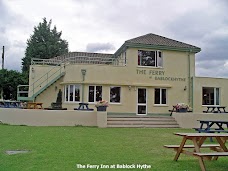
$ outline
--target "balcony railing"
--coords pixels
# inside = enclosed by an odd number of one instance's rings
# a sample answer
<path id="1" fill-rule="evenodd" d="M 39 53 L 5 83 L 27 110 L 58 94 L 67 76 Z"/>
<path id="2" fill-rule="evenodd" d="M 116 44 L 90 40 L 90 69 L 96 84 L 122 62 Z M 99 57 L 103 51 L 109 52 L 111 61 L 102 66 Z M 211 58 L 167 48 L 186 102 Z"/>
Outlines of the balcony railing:
<path id="1" fill-rule="evenodd" d="M 98 57 L 80 56 L 76 56 L 78 57 L 68 57 L 62 60 L 61 60 L 57 58 L 48 59 L 44 59 L 32 58 L 31 63 L 31 65 L 53 65 L 70 64 L 100 64 L 107 65 L 122 66 L 126 66 L 127 61 L 125 60 L 127 59 L 117 58 L 112 58 L 104 57 L 106 58 Z"/>

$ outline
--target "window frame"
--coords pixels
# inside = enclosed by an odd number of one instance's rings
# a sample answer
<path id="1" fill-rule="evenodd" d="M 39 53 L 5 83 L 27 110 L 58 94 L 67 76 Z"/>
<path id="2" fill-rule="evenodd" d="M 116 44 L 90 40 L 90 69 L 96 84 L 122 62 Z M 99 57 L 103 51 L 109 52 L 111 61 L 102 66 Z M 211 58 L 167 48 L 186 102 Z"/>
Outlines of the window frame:
<path id="1" fill-rule="evenodd" d="M 88 99 L 88 103 L 96 103 L 97 102 L 96 99 L 97 97 L 96 96 L 97 88 L 98 86 L 101 87 L 101 98 L 102 100 L 103 92 L 103 86 L 99 85 L 90 85 L 88 87 L 88 97 L 87 95 Z M 89 87 L 94 87 L 94 95 L 93 93 L 94 97 L 93 101 L 94 100 L 95 101 L 91 102 L 89 101 L 89 97 L 90 93 L 89 95 L 90 91 L 89 93 Z"/>
<path id="2" fill-rule="evenodd" d="M 121 95 L 122 93 L 121 86 L 110 86 L 109 89 L 109 103 L 112 104 L 121 104 Z M 120 92 L 119 93 L 119 98 L 120 98 L 119 102 L 111 102 L 111 96 L 110 98 L 111 94 L 111 88 L 115 88 L 113 87 L 119 88 Z"/>
<path id="3" fill-rule="evenodd" d="M 151 51 L 147 50 L 138 50 L 138 59 L 137 57 L 138 63 L 138 67 L 144 67 L 159 68 L 163 68 L 163 52 L 159 50 L 149 50 Z M 142 56 L 139 56 L 139 52 L 146 52 L 150 53 L 154 52 L 155 56 L 154 54 L 154 64 L 155 62 L 154 66 L 148 65 L 142 65 Z M 160 63 L 161 63 L 159 66 L 159 60 L 157 59 L 161 58 Z M 152 55 L 151 57 L 153 58 Z"/>
<path id="4" fill-rule="evenodd" d="M 76 103 L 74 102 L 79 103 L 81 100 L 81 84 L 68 84 L 64 86 L 64 102 L 67 103 Z M 76 86 L 79 90 L 79 101 L 75 101 L 75 94 Z M 73 99 L 71 102 L 70 98 L 71 100 L 70 92 L 71 94 L 70 87 L 73 86 L 73 93 L 72 91 L 73 95 Z"/>
<path id="5" fill-rule="evenodd" d="M 136 106 L 136 114 L 139 115 L 147 115 L 148 113 L 148 88 L 144 87 L 138 87 L 137 90 L 137 94 L 136 99 L 137 97 L 136 101 L 137 105 Z M 139 91 L 140 89 L 144 91 L 145 91 L 146 96 L 145 97 L 145 102 L 140 102 L 140 98 L 139 94 L 140 92 Z M 147 108 L 145 109 L 145 113 L 139 113 L 139 107 L 143 107 Z"/>
<path id="6" fill-rule="evenodd" d="M 168 105 L 167 99 L 168 95 L 168 93 L 167 88 L 154 88 L 154 99 L 154 105 L 160 106 L 164 106 Z M 156 89 L 159 89 L 159 104 L 156 104 L 155 102 L 156 102 L 155 98 L 156 100 L 156 92 L 155 94 Z M 163 97 L 162 95 L 163 91 L 164 89 L 165 91 L 165 99 L 166 97 L 165 102 L 167 102 L 163 104 L 162 102 L 163 100 L 162 101 Z"/>
<path id="7" fill-rule="evenodd" d="M 127 53 L 128 52 L 124 51 L 124 64 L 126 67 L 127 63 Z"/>
<path id="8" fill-rule="evenodd" d="M 221 88 L 217 87 L 210 87 L 204 86 L 206 87 L 202 87 L 202 92 L 201 96 L 202 100 L 202 106 L 220 106 L 221 104 Z M 212 88 L 213 90 L 214 95 L 213 96 L 214 100 L 214 104 L 203 104 L 204 100 L 203 96 L 204 98 L 203 89 L 206 88 Z M 218 98 L 217 95 L 217 89 L 218 91 Z M 217 103 L 218 101 L 218 105 Z"/>

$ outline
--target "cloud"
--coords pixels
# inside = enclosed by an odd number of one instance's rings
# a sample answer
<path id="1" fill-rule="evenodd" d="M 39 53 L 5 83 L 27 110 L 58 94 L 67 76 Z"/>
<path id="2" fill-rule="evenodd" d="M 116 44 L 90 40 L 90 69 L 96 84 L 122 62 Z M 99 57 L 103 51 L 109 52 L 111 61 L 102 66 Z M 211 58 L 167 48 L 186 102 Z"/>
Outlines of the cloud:
<path id="1" fill-rule="evenodd" d="M 208 2 L 200 1 L 200 7 L 195 8 L 190 11 L 186 11 L 180 15 L 176 16 L 172 22 L 166 24 L 166 30 L 169 34 L 174 36 L 176 40 L 178 40 L 192 44 L 201 48 L 202 51 L 196 55 L 196 76 L 206 76 L 217 77 L 215 76 L 224 77 L 228 77 L 228 74 L 223 71 L 227 71 L 227 67 L 223 65 L 227 59 L 228 49 L 227 47 L 228 43 L 228 17 L 226 13 L 227 9 L 227 1 L 214 1 L 216 0 Z"/>
<path id="2" fill-rule="evenodd" d="M 222 29 L 218 29 L 212 32 L 208 35 L 203 38 L 203 48 L 202 46 L 203 51 L 200 55 L 200 60 L 204 61 L 205 60 L 211 60 L 215 59 L 218 60 L 223 60 L 227 59 L 228 47 L 227 49 L 228 41 L 228 24 L 226 27 L 225 25 Z"/>
<path id="3" fill-rule="evenodd" d="M 0 22 L 0 45 L 1 50 L 0 51 L 2 55 L 2 46 L 6 47 L 5 48 L 5 54 L 4 67 L 7 69 L 11 69 L 20 71 L 21 69 L 21 60 L 24 55 L 26 45 L 26 41 L 27 33 L 32 27 L 31 25 L 30 27 L 30 22 L 23 17 L 24 16 L 18 14 L 12 10 L 7 2 L 9 1 L 6 1 L 0 0 L 0 9 L 1 13 Z M 2 66 L 2 60 L 0 63 L 1 63 Z"/>
<path id="4" fill-rule="evenodd" d="M 111 51 L 115 50 L 114 44 L 113 46 L 111 43 L 89 43 L 88 45 L 87 43 L 86 50 L 88 52 L 98 52 L 109 53 Z"/>
<path id="5" fill-rule="evenodd" d="M 0 20 L 0 46 L 5 45 L 6 49 L 6 67 L 9 69 L 15 69 L 20 70 L 21 66 L 21 60 L 24 56 L 27 40 L 33 32 L 33 28 L 45 17 L 49 20 L 52 19 L 53 25 L 56 25 L 58 31 L 62 31 L 62 38 L 69 41 L 69 51 L 84 51 L 95 52 L 114 53 L 126 40 L 149 33 L 153 33 L 197 46 L 201 48 L 201 52 L 196 54 L 196 75 L 205 76 L 228 76 L 225 71 L 227 71 L 227 65 L 222 65 L 227 61 L 228 47 L 227 49 L 228 39 L 228 17 L 227 13 L 228 7 L 228 0 L 208 0 L 202 1 L 194 0 L 190 1 L 184 0 L 174 0 L 170 1 L 164 0 L 143 0 L 139 1 L 119 0 L 67 0 L 63 1 L 45 0 L 41 0 L 37 1 L 33 0 L 28 1 L 24 0 L 0 0 L 0 9 L 1 13 Z"/>
<path id="6" fill-rule="evenodd" d="M 197 55 L 196 62 L 197 62 L 196 69 L 196 73 L 197 75 L 214 77 L 228 77 L 228 66 L 223 64 L 227 61 L 228 55 L 227 57 L 228 51 L 228 47 L 227 49 L 228 41 L 228 25 L 227 25 L 220 28 L 218 28 L 210 32 L 210 34 L 204 34 L 204 35 L 201 41 L 202 41 L 202 52 Z"/>
<path id="7" fill-rule="evenodd" d="M 213 77 L 226 78 L 228 77 L 228 66 L 224 65 L 224 63 L 219 63 L 216 65 L 211 66 L 209 62 L 209 65 L 207 60 L 207 63 L 203 64 L 204 65 L 197 64 L 196 71 L 198 73 L 197 77 L 198 76 Z M 202 67 L 203 66 L 205 67 Z"/>

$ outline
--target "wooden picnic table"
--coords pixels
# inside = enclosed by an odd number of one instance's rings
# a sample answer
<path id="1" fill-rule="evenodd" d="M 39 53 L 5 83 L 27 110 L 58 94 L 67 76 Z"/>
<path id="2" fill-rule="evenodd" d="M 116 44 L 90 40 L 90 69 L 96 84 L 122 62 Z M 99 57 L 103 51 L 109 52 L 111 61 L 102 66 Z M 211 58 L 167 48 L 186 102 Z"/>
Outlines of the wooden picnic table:
<path id="1" fill-rule="evenodd" d="M 27 109 L 43 109 L 42 104 L 44 103 L 36 102 L 27 102 Z"/>
<path id="2" fill-rule="evenodd" d="M 207 109 L 208 110 L 202 112 L 206 113 L 228 113 L 225 109 L 227 107 L 225 106 L 207 106 L 206 105 Z"/>
<path id="3" fill-rule="evenodd" d="M 206 171 L 205 165 L 204 163 L 204 159 L 211 160 L 217 160 L 219 156 L 228 156 L 228 150 L 225 144 L 225 143 L 228 138 L 228 134 L 220 133 L 174 133 L 175 135 L 183 137 L 181 142 L 180 145 L 164 145 L 164 147 L 174 149 L 175 152 L 176 150 L 176 154 L 173 161 L 177 161 L 181 153 L 188 155 L 197 157 L 199 161 L 200 167 L 202 171 Z M 213 137 L 217 140 L 218 144 L 204 144 L 205 140 L 209 137 Z M 210 148 L 211 151 L 214 151 L 212 152 L 201 152 L 201 148 Z M 187 140 L 192 142 L 194 144 L 192 145 L 186 145 Z M 188 150 L 191 149 L 193 150 Z"/>

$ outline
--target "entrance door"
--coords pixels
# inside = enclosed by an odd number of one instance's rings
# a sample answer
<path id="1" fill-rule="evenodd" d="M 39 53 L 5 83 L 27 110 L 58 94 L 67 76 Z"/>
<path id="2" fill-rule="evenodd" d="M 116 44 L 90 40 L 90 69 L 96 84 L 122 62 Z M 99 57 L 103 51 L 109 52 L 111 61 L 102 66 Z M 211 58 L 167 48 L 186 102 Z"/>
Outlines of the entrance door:
<path id="1" fill-rule="evenodd" d="M 144 88 L 138 88 L 138 92 L 137 105 L 137 114 L 140 115 L 146 115 L 147 113 L 147 90 Z"/>

